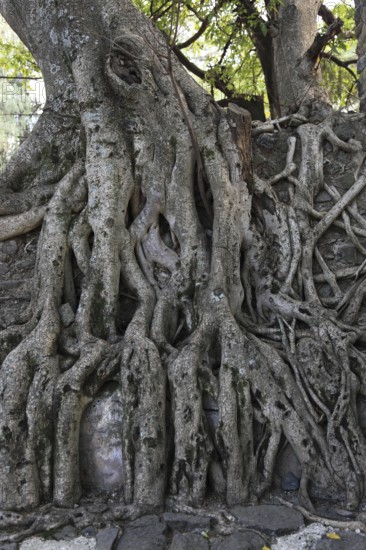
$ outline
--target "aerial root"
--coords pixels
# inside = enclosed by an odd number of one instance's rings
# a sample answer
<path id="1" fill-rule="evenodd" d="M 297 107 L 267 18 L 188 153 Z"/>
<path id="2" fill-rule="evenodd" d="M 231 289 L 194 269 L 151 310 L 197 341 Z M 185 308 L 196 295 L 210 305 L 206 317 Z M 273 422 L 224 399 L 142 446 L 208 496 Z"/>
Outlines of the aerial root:
<path id="1" fill-rule="evenodd" d="M 145 337 L 131 335 L 125 342 L 122 353 L 120 376 L 122 391 L 122 403 L 125 414 L 122 431 L 124 453 L 125 497 L 127 504 L 135 503 L 154 508 L 162 505 L 165 485 L 166 465 L 166 448 L 165 421 L 166 377 L 158 351 L 152 341 Z"/>
<path id="2" fill-rule="evenodd" d="M 91 398 L 87 398 L 83 393 L 83 387 L 88 377 L 92 375 L 101 363 L 108 347 L 106 343 L 100 340 L 93 339 L 89 342 L 84 341 L 81 357 L 71 368 L 59 376 L 55 388 L 55 400 L 57 404 L 57 415 L 55 432 L 54 479 L 53 499 L 56 504 L 63 507 L 71 505 L 80 498 L 81 494 L 79 471 L 79 431 L 82 414 Z"/>
<path id="3" fill-rule="evenodd" d="M 331 519 L 316 515 L 303 506 L 298 506 L 283 499 L 279 497 L 276 497 L 276 500 L 285 506 L 289 508 L 294 509 L 300 512 L 304 517 L 310 521 L 320 523 L 326 526 L 348 530 L 366 532 L 366 526 L 364 522 L 358 521 L 340 521 Z"/>
<path id="4" fill-rule="evenodd" d="M 46 206 L 39 206 L 31 209 L 24 213 L 11 216 L 7 216 L 0 218 L 0 241 L 5 241 L 33 230 L 40 226 L 44 217 L 46 210 Z"/>
<path id="5" fill-rule="evenodd" d="M 198 505 L 204 500 L 206 489 L 206 483 L 209 461 L 212 450 L 212 444 L 207 435 L 207 427 L 203 417 L 202 394 L 202 386 L 199 377 L 199 373 L 202 368 L 202 362 L 209 339 L 209 330 L 205 334 L 204 324 L 197 328 L 190 341 L 182 350 L 173 362 L 168 365 L 168 379 L 170 384 L 174 425 L 174 436 L 175 452 L 171 482 L 171 491 L 173 495 L 178 495 L 188 501 Z M 207 387 L 213 398 L 217 398 L 217 389 Z"/>

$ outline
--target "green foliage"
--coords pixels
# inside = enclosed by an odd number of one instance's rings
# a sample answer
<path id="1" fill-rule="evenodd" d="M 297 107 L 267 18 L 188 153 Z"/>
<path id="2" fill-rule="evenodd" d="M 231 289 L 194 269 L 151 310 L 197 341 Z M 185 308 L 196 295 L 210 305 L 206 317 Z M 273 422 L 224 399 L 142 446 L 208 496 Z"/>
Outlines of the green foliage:
<path id="1" fill-rule="evenodd" d="M 258 32 L 265 36 L 269 33 L 269 22 L 275 18 L 282 0 L 221 1 L 181 0 L 177 39 L 178 44 L 184 43 L 188 38 L 194 36 L 206 18 L 209 23 L 204 33 L 188 47 L 182 50 L 185 56 L 207 74 L 203 84 L 218 100 L 224 96 L 214 87 L 215 77 L 219 77 L 234 94 L 256 95 L 263 96 L 268 109 L 263 73 L 253 41 L 253 33 Z M 324 76 L 324 85 L 328 90 L 334 106 L 338 108 L 356 108 L 357 95 L 354 77 L 344 68 L 327 59 L 322 59 L 321 66 Z M 334 0 L 333 4 L 325 2 L 335 15 L 344 21 L 343 31 L 324 52 L 334 55 L 342 62 L 355 57 L 356 40 L 349 37 L 354 28 L 354 4 L 345 0 Z M 154 20 L 158 27 L 168 35 L 172 23 L 171 16 L 172 5 L 177 5 L 178 0 L 134 0 L 137 7 Z M 319 19 L 319 31 L 324 30 L 323 22 Z"/>
<path id="2" fill-rule="evenodd" d="M 5 20 L 0 17 L 0 67 L 1 75 L 6 76 L 40 77 L 41 77 L 41 72 L 30 52 L 17 36 L 10 28 L 5 21 Z"/>
<path id="3" fill-rule="evenodd" d="M 178 32 L 176 41 L 178 45 L 184 42 L 198 31 L 203 21 L 207 19 L 209 23 L 205 33 L 189 46 L 182 51 L 193 63 L 206 72 L 206 79 L 203 85 L 219 99 L 225 96 L 214 88 L 214 76 L 219 76 L 229 89 L 237 93 L 244 93 L 250 95 L 262 95 L 266 92 L 261 67 L 249 34 L 240 22 L 239 17 L 237 3 L 229 1 L 221 2 L 194 0 L 190 2 L 181 2 Z M 173 3 L 162 0 L 135 0 L 135 5 L 156 22 L 157 26 L 168 35 L 171 23 L 171 14 L 170 9 Z M 264 22 L 262 27 L 263 33 L 267 33 L 267 28 Z M 275 4 L 278 0 L 271 0 L 271 5 Z M 218 4 L 222 6 L 217 9 Z"/>
<path id="4" fill-rule="evenodd" d="M 27 48 L 20 42 L 11 42 L 0 37 L 0 61 L 1 73 L 6 76 L 16 76 L 21 75 L 24 77 L 36 77 L 40 76 L 39 68 Z"/>
<path id="5" fill-rule="evenodd" d="M 281 0 L 253 0 L 247 1 L 211 0 L 134 0 L 136 6 L 155 22 L 171 42 L 176 33 L 175 45 L 182 45 L 198 33 L 197 38 L 181 50 L 188 59 L 205 72 L 204 87 L 219 100 L 225 95 L 214 86 L 218 78 L 233 94 L 255 95 L 264 97 L 267 115 L 269 110 L 263 73 L 253 41 L 254 33 L 260 33 L 264 38 L 268 34 L 271 19 L 275 19 Z M 0 165 L 4 164 L 18 144 L 29 132 L 37 117 L 27 116 L 37 110 L 34 82 L 30 80 L 10 79 L 3 77 L 40 77 L 41 73 L 30 53 L 24 45 L 0 18 Z M 324 85 L 328 91 L 335 108 L 357 108 L 357 92 L 355 75 L 328 59 L 322 58 L 321 65 Z M 331 8 L 333 13 L 344 21 L 343 32 L 325 49 L 325 54 L 334 56 L 344 64 L 355 58 L 356 40 L 350 36 L 354 29 L 354 4 L 345 0 L 335 0 Z M 355 64 L 347 67 L 355 72 Z M 205 32 L 199 33 L 203 25 Z M 320 21 L 320 31 L 324 27 Z"/>
<path id="6" fill-rule="evenodd" d="M 343 21 L 343 32 L 325 49 L 325 53 L 334 56 L 340 61 L 347 64 L 349 71 L 342 67 L 338 66 L 332 61 L 324 58 L 321 65 L 322 69 L 323 84 L 326 89 L 335 108 L 342 109 L 358 109 L 359 100 L 357 94 L 357 80 L 356 61 L 357 57 L 356 53 L 357 41 L 354 35 L 354 22 L 355 10 L 353 2 L 341 1 L 332 6 L 332 13 Z M 353 61 L 353 63 L 348 62 Z"/>

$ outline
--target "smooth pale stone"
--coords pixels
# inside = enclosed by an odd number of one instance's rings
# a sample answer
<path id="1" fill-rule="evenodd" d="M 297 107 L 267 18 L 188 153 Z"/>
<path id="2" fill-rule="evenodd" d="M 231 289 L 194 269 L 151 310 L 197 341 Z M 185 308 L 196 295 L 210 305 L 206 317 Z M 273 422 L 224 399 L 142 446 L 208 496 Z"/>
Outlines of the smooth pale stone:
<path id="1" fill-rule="evenodd" d="M 85 489 L 95 492 L 111 492 L 121 489 L 123 485 L 123 461 L 121 432 L 122 434 L 122 413 L 121 394 L 117 384 L 111 382 L 105 385 L 93 401 L 87 408 L 82 418 L 80 430 L 80 469 L 81 483 Z"/>

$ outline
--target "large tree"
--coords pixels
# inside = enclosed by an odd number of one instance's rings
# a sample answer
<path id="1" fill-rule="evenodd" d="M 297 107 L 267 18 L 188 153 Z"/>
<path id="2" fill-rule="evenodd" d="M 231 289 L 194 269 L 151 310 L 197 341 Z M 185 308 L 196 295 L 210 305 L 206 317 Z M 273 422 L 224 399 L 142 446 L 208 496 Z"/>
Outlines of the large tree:
<path id="1" fill-rule="evenodd" d="M 108 381 L 118 380 L 122 394 L 123 501 L 151 508 L 162 506 L 167 493 L 197 505 L 203 501 L 209 488 L 231 504 L 259 498 L 271 485 L 277 452 L 285 440 L 292 447 L 301 465 L 300 500 L 310 507 L 309 482 L 346 489 L 348 507 L 356 506 L 362 497 L 366 466 L 366 445 L 356 416 L 355 397 L 365 390 L 365 357 L 359 345 L 364 330 L 356 322 L 366 288 L 363 277 L 341 292 L 336 278 L 325 262 L 318 243 L 334 222 L 363 250 L 357 236 L 365 236 L 365 222 L 353 202 L 366 184 L 361 147 L 357 141 L 343 141 L 333 132 L 334 113 L 319 100 L 301 101 L 302 114 L 294 118 L 302 148 L 295 165 L 296 137 L 290 136 L 286 168 L 268 180 L 252 174 L 247 113 L 232 105 L 225 112 L 191 78 L 173 55 L 177 12 L 173 13 L 171 35 L 166 38 L 126 0 L 27 0 L 0 0 L 0 11 L 32 53 L 42 70 L 48 100 L 35 130 L 10 161 L 1 178 L 1 240 L 5 240 L 41 226 L 31 305 L 13 325 L 0 332 L 0 507 L 21 509 L 52 500 L 63 507 L 76 503 L 82 493 L 79 468 L 79 430 L 83 411 Z M 343 196 L 328 185 L 334 204 L 327 213 L 315 211 L 314 198 L 323 188 L 323 147 L 326 142 L 354 157 L 355 181 Z M 334 296 L 322 300 L 314 281 L 314 255 Z M 213 429 L 202 405 L 209 398 L 218 406 L 219 418 Z M 286 179 L 288 189 L 280 201 L 271 185 Z M 123 311 L 134 306 L 133 316 L 128 323 Z"/>

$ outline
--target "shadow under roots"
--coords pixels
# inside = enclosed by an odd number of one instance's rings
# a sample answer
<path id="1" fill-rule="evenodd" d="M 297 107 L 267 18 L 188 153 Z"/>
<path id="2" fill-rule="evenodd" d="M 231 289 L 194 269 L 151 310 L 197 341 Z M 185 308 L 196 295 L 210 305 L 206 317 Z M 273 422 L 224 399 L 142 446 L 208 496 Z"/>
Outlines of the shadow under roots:
<path id="1" fill-rule="evenodd" d="M 123 280 L 121 276 L 120 280 L 118 300 L 118 304 L 116 318 L 116 328 L 117 334 L 122 335 L 124 334 L 128 327 L 135 314 L 136 310 L 138 306 L 138 300 L 125 285 Z"/>
<path id="2" fill-rule="evenodd" d="M 213 226 L 213 196 L 207 178 L 204 173 L 198 171 L 198 163 L 196 163 L 194 173 L 194 197 L 197 213 L 201 226 L 206 230 L 212 230 Z"/>

